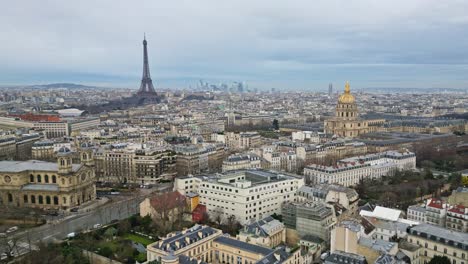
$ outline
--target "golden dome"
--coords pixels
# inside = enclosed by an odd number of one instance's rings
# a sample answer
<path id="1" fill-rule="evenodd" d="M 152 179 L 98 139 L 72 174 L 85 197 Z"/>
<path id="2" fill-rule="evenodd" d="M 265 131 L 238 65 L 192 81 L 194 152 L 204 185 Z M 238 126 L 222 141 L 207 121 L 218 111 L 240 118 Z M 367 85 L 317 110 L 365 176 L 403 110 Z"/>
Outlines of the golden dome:
<path id="1" fill-rule="evenodd" d="M 338 102 L 342 104 L 351 104 L 355 102 L 355 98 L 350 92 L 350 87 L 349 82 L 346 82 L 344 94 L 340 95 Z"/>

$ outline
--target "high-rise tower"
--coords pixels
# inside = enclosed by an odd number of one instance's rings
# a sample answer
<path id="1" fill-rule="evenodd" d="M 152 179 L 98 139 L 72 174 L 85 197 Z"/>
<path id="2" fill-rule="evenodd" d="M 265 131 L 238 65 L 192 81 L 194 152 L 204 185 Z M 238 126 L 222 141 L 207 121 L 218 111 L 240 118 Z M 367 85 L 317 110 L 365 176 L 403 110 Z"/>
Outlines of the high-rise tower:
<path id="1" fill-rule="evenodd" d="M 150 75 L 150 73 L 148 59 L 147 42 L 145 37 L 144 36 L 143 45 L 143 61 L 144 59 L 143 68 L 143 74 L 140 87 L 137 93 L 138 96 L 145 97 L 153 97 L 157 96 L 156 92 L 153 85 Z"/>
<path id="2" fill-rule="evenodd" d="M 329 85 L 328 92 L 329 96 L 332 96 L 333 92 L 333 86 L 331 82 Z"/>

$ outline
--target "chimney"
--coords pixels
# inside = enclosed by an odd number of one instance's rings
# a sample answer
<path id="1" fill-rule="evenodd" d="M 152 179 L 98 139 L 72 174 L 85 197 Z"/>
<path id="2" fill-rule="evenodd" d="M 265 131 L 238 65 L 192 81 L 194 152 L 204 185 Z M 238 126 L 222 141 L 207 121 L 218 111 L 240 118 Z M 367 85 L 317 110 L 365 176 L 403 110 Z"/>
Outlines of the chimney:
<path id="1" fill-rule="evenodd" d="M 202 239 L 203 238 L 203 234 L 200 230 L 198 233 L 199 238 Z"/>

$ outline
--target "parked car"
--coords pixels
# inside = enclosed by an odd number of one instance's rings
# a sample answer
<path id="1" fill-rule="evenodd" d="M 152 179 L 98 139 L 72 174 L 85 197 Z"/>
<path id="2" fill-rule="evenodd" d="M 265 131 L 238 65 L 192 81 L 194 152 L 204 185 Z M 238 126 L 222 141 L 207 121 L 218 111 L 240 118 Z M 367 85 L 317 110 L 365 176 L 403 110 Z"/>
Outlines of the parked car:
<path id="1" fill-rule="evenodd" d="M 6 230 L 6 233 L 10 233 L 14 232 L 18 230 L 18 227 L 16 226 L 12 226 L 14 227 L 10 227 L 10 228 Z"/>
<path id="2" fill-rule="evenodd" d="M 3 238 L 7 236 L 7 234 L 5 233 L 0 233 L 0 238 Z"/>
<path id="3" fill-rule="evenodd" d="M 74 232 L 70 233 L 67 235 L 68 240 L 69 239 L 74 238 L 76 235 L 76 233 Z"/>
<path id="4" fill-rule="evenodd" d="M 79 208 L 77 207 L 70 209 L 70 212 L 78 212 Z"/>
<path id="5" fill-rule="evenodd" d="M 320 259 L 324 261 L 330 254 L 330 252 L 328 251 L 326 252 L 321 254 Z"/>
<path id="6" fill-rule="evenodd" d="M 99 224 L 96 224 L 92 227 L 95 229 L 101 228 L 102 226 L 102 225 L 98 223 Z"/>

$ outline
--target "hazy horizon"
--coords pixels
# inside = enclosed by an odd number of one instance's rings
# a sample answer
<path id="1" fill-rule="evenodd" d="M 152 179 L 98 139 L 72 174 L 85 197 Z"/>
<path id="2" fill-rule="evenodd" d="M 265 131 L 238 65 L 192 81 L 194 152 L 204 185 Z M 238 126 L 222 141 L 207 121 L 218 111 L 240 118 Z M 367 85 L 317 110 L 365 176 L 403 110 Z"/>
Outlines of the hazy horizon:
<path id="1" fill-rule="evenodd" d="M 468 55 L 466 48 L 468 41 L 468 2 L 424 0 L 412 1 L 298 1 L 282 2 L 260 1 L 236 1 L 232 3 L 221 3 L 217 1 L 184 1 L 176 3 L 164 1 L 118 2 L 107 0 L 97 2 L 88 0 L 77 2 L 45 1 L 18 1 L 3 3 L 0 23 L 6 28 L 0 38 L 2 45 L 0 52 L 0 85 L 25 85 L 63 82 L 110 87 L 138 88 L 142 69 L 142 45 L 143 33 L 147 35 L 151 73 L 155 87 L 184 89 L 195 88 L 199 79 L 212 83 L 244 81 L 252 88 L 265 89 L 274 88 L 288 90 L 326 90 L 331 82 L 336 90 L 341 90 L 347 79 L 355 89 L 396 87 L 421 88 L 468 88 Z"/>

